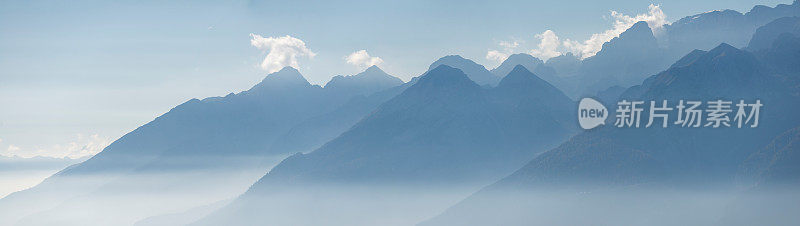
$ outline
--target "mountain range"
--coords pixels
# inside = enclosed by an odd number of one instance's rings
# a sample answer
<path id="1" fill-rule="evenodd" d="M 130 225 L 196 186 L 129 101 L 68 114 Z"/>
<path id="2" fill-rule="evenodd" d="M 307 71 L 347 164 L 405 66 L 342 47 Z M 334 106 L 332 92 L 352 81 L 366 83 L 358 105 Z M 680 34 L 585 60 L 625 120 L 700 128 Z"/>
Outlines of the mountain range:
<path id="1" fill-rule="evenodd" d="M 799 2 L 789 5 L 757 6 L 745 15 L 732 10 L 714 11 L 683 18 L 654 32 L 646 22 L 639 22 L 602 46 L 597 55 L 583 59 L 567 54 L 544 61 L 527 54 L 513 54 L 492 70 L 455 54 L 434 61 L 425 73 L 405 83 L 373 65 L 357 75 L 333 77 L 324 87 L 310 84 L 294 67 L 283 68 L 246 91 L 201 100 L 192 99 L 123 136 L 90 159 L 68 167 L 34 187 L 0 199 L 0 225 L 94 225 L 145 224 L 162 220 L 199 225 L 239 225 L 260 224 L 295 225 L 468 225 L 569 224 L 651 225 L 656 224 L 783 224 L 795 222 L 797 172 L 797 145 L 800 105 L 800 37 L 798 30 Z M 616 128 L 611 114 L 602 127 L 579 132 L 575 98 L 594 95 L 612 111 L 619 100 L 666 101 L 674 106 L 679 100 L 763 102 L 760 125 L 755 128 L 685 128 L 673 123 L 669 128 Z M 775 205 L 768 214 L 753 207 Z M 757 197 L 766 192 L 786 196 Z M 650 112 L 641 113 L 644 123 Z M 667 118 L 676 119 L 674 111 Z"/>
<path id="2" fill-rule="evenodd" d="M 449 55 L 439 59 L 434 62 L 429 66 L 428 71 L 429 71 L 441 65 L 447 65 L 451 67 L 459 68 L 461 70 L 467 75 L 469 79 L 482 86 L 492 86 L 496 85 L 502 77 L 492 73 L 488 70 L 482 65 L 478 64 L 471 60 L 462 57 L 458 55 Z"/>
<path id="3" fill-rule="evenodd" d="M 178 106 L 147 124 L 123 136 L 90 159 L 62 170 L 34 188 L 9 195 L 0 202 L 0 208 L 9 210 L 1 213 L 0 224 L 10 224 L 19 220 L 23 224 L 46 224 L 45 220 L 63 223 L 84 224 L 88 221 L 112 224 L 127 223 L 160 211 L 171 211 L 229 198 L 241 192 L 282 158 L 293 153 L 307 151 L 325 141 L 318 139 L 338 135 L 386 98 L 377 92 L 402 85 L 402 81 L 385 73 L 375 66 L 357 75 L 333 79 L 325 88 L 309 84 L 295 68 L 287 67 L 267 76 L 262 82 L 241 93 L 201 100 L 193 99 Z M 157 193 L 162 192 L 168 190 L 192 192 L 198 197 L 168 200 L 155 195 L 149 199 L 139 199 L 140 203 L 149 203 L 160 208 L 143 209 L 135 205 L 118 205 L 98 211 L 97 215 L 108 214 L 102 218 L 89 218 L 65 214 L 113 200 L 110 196 L 125 197 L 148 192 Z M 307 128 L 302 125 L 316 120 L 340 116 L 328 124 Z M 314 136 L 291 136 L 298 131 Z M 140 183 L 142 177 L 148 178 L 149 183 Z M 127 200 L 114 200 L 121 203 Z"/>
<path id="4" fill-rule="evenodd" d="M 757 29 L 778 18 L 800 16 L 800 1 L 794 1 L 792 5 L 780 4 L 775 7 L 759 5 L 754 7 L 748 12 L 743 14 L 733 10 L 718 10 L 685 17 L 662 27 L 656 33 L 644 22 L 636 23 L 618 36 L 603 45 L 601 49 L 596 55 L 583 59 L 568 53 L 550 59 L 544 64 L 554 69 L 557 78 L 564 82 L 552 82 L 574 100 L 579 97 L 592 96 L 613 86 L 629 87 L 641 83 L 645 79 L 668 68 L 672 64 L 694 49 L 709 50 L 724 42 L 738 48 L 745 48 Z M 757 36 L 754 42 L 761 42 Z M 768 39 L 765 43 L 771 43 Z"/>
<path id="5" fill-rule="evenodd" d="M 552 66 L 545 65 L 545 63 L 541 60 L 528 54 L 522 53 L 512 54 L 497 67 L 491 70 L 492 73 L 501 78 L 509 74 L 517 65 L 521 65 L 524 67 L 529 69 L 540 78 L 546 81 L 562 91 L 568 88 L 566 82 Z"/>
<path id="6" fill-rule="evenodd" d="M 793 139 L 792 130 L 800 121 L 796 116 L 800 109 L 800 96 L 791 91 L 798 85 L 785 80 L 786 76 L 797 76 L 800 71 L 779 71 L 770 63 L 759 60 L 754 54 L 723 43 L 709 51 L 696 50 L 683 57 L 666 70 L 650 77 L 641 84 L 630 88 L 621 95 L 620 99 L 633 100 L 667 100 L 672 103 L 682 100 L 711 100 L 724 99 L 753 101 L 758 100 L 770 106 L 760 113 L 762 120 L 757 128 L 738 129 L 684 128 L 680 126 L 640 128 L 616 128 L 612 118 L 607 121 L 608 126 L 586 131 L 573 137 L 558 147 L 543 153 L 509 176 L 481 190 L 422 225 L 457 225 L 518 224 L 522 222 L 541 222 L 545 224 L 695 224 L 726 224 L 722 217 L 727 213 L 709 214 L 715 211 L 725 212 L 725 203 L 736 203 L 725 195 L 736 197 L 737 178 L 749 178 L 750 183 L 781 183 L 794 181 L 792 146 L 784 141 Z M 788 61 L 800 63 L 800 55 L 795 54 L 778 56 Z M 794 208 L 769 208 L 774 212 L 789 216 Z M 603 209 L 598 207 L 608 204 L 609 200 L 615 200 L 619 206 Z M 569 218 L 564 216 L 579 210 L 585 217 Z M 644 111 L 642 117 L 645 122 L 650 113 Z M 677 115 L 670 113 L 669 117 L 674 119 Z M 756 213 L 752 207 L 748 213 Z M 710 213 L 699 217 L 698 213 Z M 772 46 L 782 49 L 786 46 Z M 536 213 L 530 211 L 544 210 Z"/>
<path id="7" fill-rule="evenodd" d="M 352 205 L 335 202 L 342 197 L 349 197 L 355 200 L 365 200 L 377 190 L 394 189 L 421 195 L 440 186 L 471 188 L 495 180 L 519 167 L 523 161 L 565 139 L 576 130 L 570 122 L 572 104 L 570 99 L 553 86 L 537 77 L 522 66 L 515 67 L 495 88 L 483 89 L 460 70 L 441 64 L 420 77 L 418 81 L 400 94 L 385 103 L 350 129 L 311 153 L 295 155 L 284 160 L 229 206 L 212 215 L 200 224 L 211 224 L 245 222 L 272 222 L 277 224 L 314 225 L 321 216 L 336 216 L 344 221 L 334 224 L 362 224 L 369 222 L 380 224 L 393 224 L 374 211 L 383 209 L 384 205 L 402 205 L 394 202 L 360 203 Z M 310 196 L 319 197 L 312 200 L 303 199 L 289 200 L 294 208 L 280 209 L 286 196 L 295 197 Z M 292 211 L 303 209 L 319 215 L 311 218 L 296 218 Z M 413 209 L 423 209 L 453 201 L 448 200 L 443 203 L 418 202 Z M 265 219 L 259 212 L 266 209 L 282 212 Z M 349 187 L 372 188 L 354 195 Z M 359 209 L 362 205 L 376 206 L 372 211 Z M 338 209 L 321 209 L 319 206 L 338 205 Z M 419 216 L 409 216 L 408 221 L 419 220 Z M 544 135 L 536 131 L 550 131 Z M 337 189 L 344 191 L 331 193 Z"/>

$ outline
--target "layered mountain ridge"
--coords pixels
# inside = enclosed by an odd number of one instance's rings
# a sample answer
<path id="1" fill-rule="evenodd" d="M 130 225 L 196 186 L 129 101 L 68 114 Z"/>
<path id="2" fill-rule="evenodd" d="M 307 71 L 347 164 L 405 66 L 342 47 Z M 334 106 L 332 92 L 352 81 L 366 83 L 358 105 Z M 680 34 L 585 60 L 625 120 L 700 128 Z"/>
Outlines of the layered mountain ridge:
<path id="1" fill-rule="evenodd" d="M 460 70 L 441 64 L 420 77 L 418 81 L 400 94 L 383 104 L 375 111 L 350 129 L 313 152 L 289 157 L 262 178 L 234 203 L 199 223 L 208 224 L 253 220 L 285 223 L 298 225 L 313 224 L 302 219 L 263 219 L 251 209 L 278 209 L 282 202 L 277 194 L 308 195 L 332 198 L 351 195 L 346 193 L 326 194 L 331 191 L 325 188 L 342 184 L 360 187 L 377 185 L 393 187 L 438 186 L 470 187 L 490 181 L 510 172 L 526 159 L 568 137 L 576 127 L 569 122 L 571 100 L 558 90 L 523 67 L 517 66 L 494 88 L 486 90 L 471 80 Z M 357 218 L 350 213 L 318 208 L 325 199 L 315 201 L 294 203 L 310 210 L 339 216 L 343 219 Z M 365 217 L 362 213 L 360 222 L 372 222 L 381 218 Z M 343 210 L 358 207 L 344 204 Z M 546 135 L 536 131 L 549 131 Z M 373 205 L 393 205 L 386 203 Z"/>

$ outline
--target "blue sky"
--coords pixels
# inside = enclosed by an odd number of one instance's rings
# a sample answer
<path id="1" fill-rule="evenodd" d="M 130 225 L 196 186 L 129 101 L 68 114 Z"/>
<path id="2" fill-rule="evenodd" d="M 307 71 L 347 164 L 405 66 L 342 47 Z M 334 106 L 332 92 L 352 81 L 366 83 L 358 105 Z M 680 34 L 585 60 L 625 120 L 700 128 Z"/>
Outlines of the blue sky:
<path id="1" fill-rule="evenodd" d="M 568 39 L 580 42 L 613 29 L 618 18 L 610 13 L 634 17 L 639 14 L 650 17 L 649 4 L 658 5 L 667 23 L 682 17 L 717 9 L 733 9 L 744 13 L 757 4 L 771 6 L 792 1 L 762 1 L 724 0 L 696 1 L 683 0 L 654 2 L 623 0 L 599 1 L 412 1 L 392 2 L 365 1 L 347 2 L 279 1 L 230 1 L 225 3 L 194 1 L 126 1 L 116 2 L 94 1 L 0 1 L 0 154 L 63 156 L 79 156 L 93 153 L 111 141 L 189 99 L 223 95 L 247 89 L 265 77 L 268 71 L 260 65 L 272 49 L 252 45 L 252 37 L 289 37 L 302 41 L 302 48 L 283 48 L 288 51 L 300 51 L 296 61 L 300 70 L 312 83 L 323 84 L 335 75 L 357 74 L 364 66 L 347 63 L 346 56 L 360 50 L 380 59 L 379 67 L 405 80 L 421 74 L 431 62 L 444 55 L 459 54 L 492 68 L 499 62 L 486 57 L 491 49 L 502 53 L 527 52 L 536 48 L 547 29 L 563 41 Z M 512 49 L 502 47 L 515 42 L 519 45 Z"/>

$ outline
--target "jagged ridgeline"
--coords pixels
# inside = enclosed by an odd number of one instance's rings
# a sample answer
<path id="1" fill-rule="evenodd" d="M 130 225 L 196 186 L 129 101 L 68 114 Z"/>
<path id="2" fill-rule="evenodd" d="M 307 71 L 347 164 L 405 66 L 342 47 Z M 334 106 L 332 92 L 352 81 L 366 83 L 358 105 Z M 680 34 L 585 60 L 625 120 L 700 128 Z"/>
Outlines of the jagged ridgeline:
<path id="1" fill-rule="evenodd" d="M 558 147 L 540 155 L 509 176 L 485 188 L 422 225 L 483 225 L 490 224 L 515 225 L 527 222 L 540 222 L 544 224 L 674 225 L 690 224 L 749 225 L 757 224 L 788 225 L 796 223 L 798 175 L 795 140 L 797 127 L 800 123 L 800 97 L 797 92 L 799 71 L 783 62 L 800 62 L 800 42 L 792 33 L 796 19 L 786 18 L 775 21 L 785 26 L 760 29 L 753 37 L 774 37 L 771 46 L 752 53 L 724 43 L 708 51 L 695 50 L 674 63 L 670 68 L 647 79 L 640 85 L 629 88 L 620 98 L 631 100 L 715 100 L 721 98 L 752 101 L 759 100 L 768 105 L 757 128 L 642 128 L 638 129 L 607 127 L 580 133 Z M 781 36 L 760 33 L 783 31 Z M 581 217 L 565 217 L 579 213 Z"/>
<path id="2" fill-rule="evenodd" d="M 37 186 L 0 199 L 0 225 L 498 225 L 660 225 L 796 225 L 799 208 L 797 138 L 800 123 L 800 5 L 757 6 L 745 14 L 730 10 L 708 12 L 687 17 L 656 29 L 641 21 L 604 45 L 596 55 L 582 59 L 569 53 L 545 61 L 524 53 L 512 54 L 494 70 L 457 55 L 444 56 L 431 64 L 423 74 L 405 83 L 374 65 L 353 76 L 335 76 L 324 86 L 310 84 L 296 68 L 287 67 L 269 75 L 249 90 L 220 97 L 189 100 L 118 139 L 94 157 L 60 171 Z M 759 100 L 764 104 L 758 128 L 614 128 L 614 103 L 621 99 L 642 101 L 713 100 Z M 611 110 L 606 126 L 584 131 L 578 128 L 575 99 L 594 96 Z"/>
<path id="3" fill-rule="evenodd" d="M 245 92 L 200 100 L 194 99 L 180 105 L 161 116 L 117 140 L 91 159 L 64 169 L 34 188 L 12 194 L 0 201 L 0 224 L 11 224 L 18 221 L 23 224 L 56 223 L 94 224 L 130 224 L 151 215 L 171 212 L 232 197 L 244 190 L 282 158 L 296 152 L 309 152 L 347 129 L 378 105 L 401 91 L 403 82 L 374 66 L 354 76 L 338 76 L 324 87 L 312 85 L 294 68 L 287 67 L 269 75 L 260 83 Z M 88 209 L 105 218 L 87 217 L 70 213 L 81 212 Z M 130 197 L 151 194 L 133 201 Z"/>
<path id="4" fill-rule="evenodd" d="M 335 224 L 362 224 L 395 214 L 406 217 L 398 221 L 412 224 L 424 218 L 420 210 L 435 211 L 458 199 L 444 195 L 450 188 L 454 194 L 469 191 L 511 172 L 537 153 L 562 141 L 575 131 L 571 122 L 573 102 L 562 93 L 521 66 L 515 67 L 495 88 L 483 89 L 460 70 L 441 64 L 421 76 L 419 80 L 402 93 L 383 104 L 375 111 L 340 136 L 311 153 L 295 155 L 286 159 L 230 205 L 210 216 L 199 224 L 217 224 L 225 222 L 271 221 L 280 224 L 313 224 L 334 215 L 342 221 Z M 404 200 L 387 197 L 385 202 L 369 199 L 397 189 L 397 195 L 409 198 Z M 365 206 L 339 203 L 345 197 L 374 209 L 361 209 Z M 302 209 L 314 215 L 302 220 L 296 219 L 296 213 Z M 267 217 L 259 213 L 263 208 L 282 213 Z M 412 197 L 438 197 L 433 200 L 420 200 Z M 314 199 L 284 199 L 288 197 L 309 197 Z M 401 209 L 416 209 L 404 213 Z M 338 205 L 342 208 L 325 208 Z M 299 208 L 283 208 L 288 205 Z"/>

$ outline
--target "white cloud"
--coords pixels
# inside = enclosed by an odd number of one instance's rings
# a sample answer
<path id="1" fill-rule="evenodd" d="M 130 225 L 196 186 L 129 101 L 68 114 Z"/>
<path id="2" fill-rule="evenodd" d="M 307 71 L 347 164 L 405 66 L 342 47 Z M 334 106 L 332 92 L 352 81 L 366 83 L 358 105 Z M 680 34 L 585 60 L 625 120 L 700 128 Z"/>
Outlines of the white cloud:
<path id="1" fill-rule="evenodd" d="M 589 39 L 582 41 L 577 41 L 569 39 L 562 40 L 551 30 L 547 30 L 540 34 L 536 34 L 535 38 L 539 40 L 537 46 L 529 51 L 530 54 L 543 60 L 558 56 L 566 52 L 571 52 L 575 55 L 583 59 L 593 56 L 601 50 L 603 44 L 618 36 L 637 22 L 642 21 L 646 21 L 652 30 L 657 37 L 663 32 L 664 25 L 669 23 L 659 5 L 650 4 L 648 7 L 648 12 L 631 16 L 620 13 L 616 11 L 611 11 L 610 14 L 614 21 L 611 28 L 599 33 L 592 34 Z M 501 42 L 500 45 L 504 50 L 489 50 L 485 58 L 501 62 L 514 52 L 519 45 L 516 41 L 511 44 L 508 42 Z"/>
<path id="2" fill-rule="evenodd" d="M 306 47 L 306 43 L 301 40 L 288 35 L 281 37 L 263 37 L 259 35 L 251 33 L 251 45 L 267 53 L 265 58 L 260 65 L 260 67 L 270 73 L 276 72 L 288 65 L 298 69 L 298 57 L 306 57 L 313 58 L 316 54 Z"/>
<path id="3" fill-rule="evenodd" d="M 563 43 L 564 48 L 583 59 L 594 55 L 601 50 L 603 44 L 618 36 L 637 22 L 642 21 L 647 22 L 649 27 L 653 30 L 655 34 L 660 34 L 664 25 L 668 23 L 664 14 L 659 5 L 650 4 L 648 13 L 642 14 L 638 14 L 635 16 L 629 16 L 615 11 L 611 11 L 611 16 L 615 19 L 611 29 L 605 30 L 604 32 L 594 34 L 587 40 L 580 42 L 567 39 Z"/>
<path id="4" fill-rule="evenodd" d="M 498 62 L 501 62 L 508 58 L 509 54 L 505 53 L 495 50 L 490 50 L 487 52 L 486 59 Z"/>
<path id="5" fill-rule="evenodd" d="M 637 22 L 642 21 L 647 22 L 650 28 L 658 35 L 663 31 L 663 26 L 669 23 L 666 19 L 666 16 L 661 9 L 659 5 L 650 4 L 648 7 L 649 12 L 645 14 L 638 14 L 634 17 L 632 17 L 619 13 L 615 11 L 612 11 L 612 17 L 616 18 L 616 22 L 624 24 L 623 27 L 630 27 Z"/>
<path id="6" fill-rule="evenodd" d="M 503 61 L 508 58 L 509 55 L 513 54 L 520 45 L 520 43 L 516 41 L 501 41 L 497 44 L 503 49 L 501 50 L 493 50 L 491 49 L 487 52 L 486 59 L 494 61 L 498 63 L 502 62 Z"/>
<path id="7" fill-rule="evenodd" d="M 16 146 L 12 145 L 9 145 L 6 151 L 9 154 L 6 156 L 14 156 L 13 152 L 14 153 L 18 153 L 20 150 L 20 148 Z"/>
<path id="8" fill-rule="evenodd" d="M 0 151 L 0 155 L 7 156 L 15 156 L 27 158 L 38 156 L 42 156 L 59 158 L 68 157 L 73 159 L 96 154 L 101 151 L 113 141 L 107 137 L 102 137 L 98 134 L 96 134 L 89 136 L 78 134 L 76 140 L 65 144 L 61 144 L 53 145 L 48 148 L 34 148 L 30 150 L 26 150 L 14 145 L 9 145 L 5 152 Z"/>
<path id="9" fill-rule="evenodd" d="M 383 63 L 383 60 L 379 57 L 374 57 L 370 56 L 366 50 L 361 50 L 354 52 L 345 57 L 345 59 L 348 64 L 351 64 L 361 68 L 365 68 Z"/>
<path id="10" fill-rule="evenodd" d="M 538 44 L 536 49 L 530 50 L 530 54 L 538 58 L 546 61 L 546 60 L 563 54 L 558 50 L 560 45 L 559 38 L 552 30 L 547 30 L 542 33 L 535 36 L 539 40 L 539 44 Z"/>
<path id="11" fill-rule="evenodd" d="M 507 50 L 512 50 L 516 48 L 520 45 L 519 43 L 515 41 L 511 42 L 507 41 L 503 41 L 499 42 L 499 45 L 503 47 Z"/>

